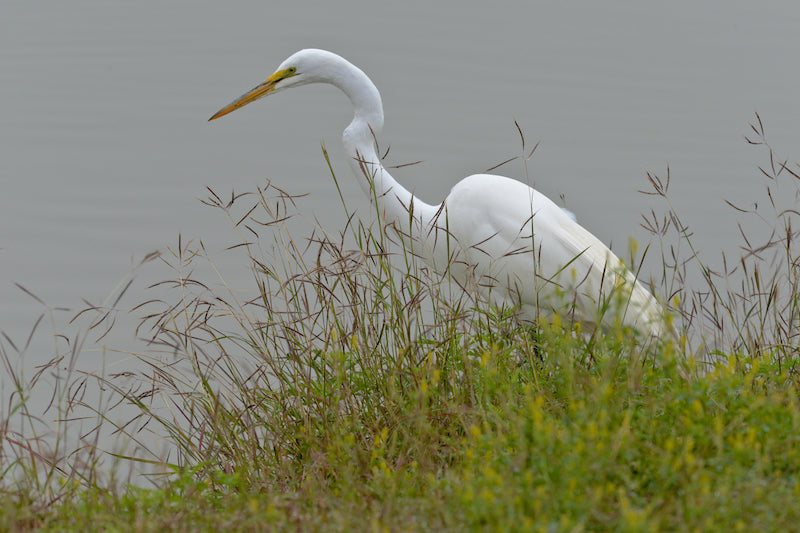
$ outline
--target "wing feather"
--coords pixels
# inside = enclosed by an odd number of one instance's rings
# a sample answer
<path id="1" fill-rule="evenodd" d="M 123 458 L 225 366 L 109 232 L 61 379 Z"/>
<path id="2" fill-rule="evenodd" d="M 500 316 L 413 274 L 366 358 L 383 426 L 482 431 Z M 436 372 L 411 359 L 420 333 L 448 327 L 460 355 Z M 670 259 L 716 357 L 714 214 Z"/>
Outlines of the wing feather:
<path id="1" fill-rule="evenodd" d="M 660 334 L 661 310 L 657 302 L 610 249 L 546 196 L 518 181 L 494 175 L 473 175 L 459 182 L 446 199 L 444 213 L 449 238 L 456 239 L 458 246 L 449 247 L 460 254 L 456 262 L 471 267 L 461 269 L 462 276 L 472 275 L 478 287 L 490 287 L 490 297 L 494 303 L 553 308 L 571 302 L 580 321 L 594 322 L 606 299 L 619 295 L 626 307 L 619 312 L 623 323 Z"/>

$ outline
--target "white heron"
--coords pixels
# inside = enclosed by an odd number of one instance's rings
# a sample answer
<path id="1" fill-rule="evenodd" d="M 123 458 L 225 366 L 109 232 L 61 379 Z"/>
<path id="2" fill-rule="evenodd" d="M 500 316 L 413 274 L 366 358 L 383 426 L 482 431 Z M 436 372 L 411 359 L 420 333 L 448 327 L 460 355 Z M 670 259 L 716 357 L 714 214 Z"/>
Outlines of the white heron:
<path id="1" fill-rule="evenodd" d="M 590 326 L 622 324 L 647 335 L 658 336 L 667 331 L 661 307 L 652 295 L 605 245 L 547 197 L 520 181 L 496 175 L 474 174 L 458 182 L 440 205 L 430 205 L 422 201 L 397 182 L 383 166 L 375 142 L 385 122 L 379 90 L 362 70 L 338 55 L 320 49 L 304 49 L 290 56 L 263 82 L 214 114 L 209 120 L 214 120 L 263 97 L 284 89 L 314 83 L 328 83 L 340 89 L 351 100 L 355 116 L 343 133 L 343 143 L 356 177 L 369 198 L 376 200 L 384 223 L 393 225 L 408 244 L 421 253 L 437 272 L 447 272 L 462 285 L 476 287 L 496 306 L 519 306 L 524 314 L 535 319 L 540 311 L 560 313 Z"/>

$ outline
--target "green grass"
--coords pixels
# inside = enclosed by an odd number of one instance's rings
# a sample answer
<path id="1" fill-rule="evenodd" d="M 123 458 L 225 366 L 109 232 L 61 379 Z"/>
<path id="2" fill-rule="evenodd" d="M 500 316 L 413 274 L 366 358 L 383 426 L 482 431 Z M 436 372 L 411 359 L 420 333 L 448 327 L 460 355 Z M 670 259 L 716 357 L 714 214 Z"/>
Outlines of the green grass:
<path id="1" fill-rule="evenodd" d="M 469 354 L 453 365 L 468 376 L 445 375 L 432 365 L 404 369 L 403 375 L 386 376 L 394 384 L 377 393 L 370 386 L 339 393 L 325 402 L 327 410 L 346 400 L 376 402 L 372 407 L 346 413 L 326 412 L 328 418 L 307 416 L 303 424 L 286 430 L 281 443 L 220 443 L 216 453 L 229 458 L 191 466 L 156 489 L 104 490 L 97 486 L 68 492 L 63 500 L 39 509 L 8 494 L 4 501 L 6 523 L 38 529 L 177 531 L 213 529 L 336 530 L 610 530 L 633 531 L 672 530 L 793 531 L 800 516 L 800 415 L 797 396 L 798 378 L 766 365 L 753 365 L 748 371 L 735 365 L 721 366 L 703 379 L 686 381 L 675 362 L 658 366 L 626 362 L 622 345 L 603 343 L 592 366 L 576 360 L 580 342 L 547 332 L 542 343 L 546 362 L 499 347 Z M 236 456 L 257 461 L 230 466 Z M 349 381 L 375 379 L 355 373 Z"/>
<path id="2" fill-rule="evenodd" d="M 663 268 L 656 284 L 682 337 L 648 343 L 629 330 L 586 331 L 557 317 L 532 325 L 519 322 L 510 310 L 486 309 L 474 295 L 427 271 L 413 255 L 388 244 L 384 233 L 354 221 L 334 238 L 317 229 L 308 239 L 295 239 L 289 229 L 294 199 L 272 187 L 226 201 L 212 191 L 207 203 L 225 211 L 242 238 L 236 248 L 252 265 L 255 290 L 246 296 L 193 274 L 197 262 L 208 258 L 202 244 L 181 241 L 160 256 L 176 272 L 166 297 L 138 305 L 139 333 L 153 343 L 135 358 L 145 366 L 135 375 L 87 375 L 65 371 L 57 374 L 56 418 L 67 421 L 83 408 L 96 416 L 97 426 L 76 442 L 65 428 L 46 433 L 38 416 L 27 410 L 27 398 L 46 387 L 38 378 L 65 366 L 57 358 L 29 380 L 19 379 L 4 406 L 0 463 L 0 530 L 196 531 L 201 530 L 423 531 L 506 530 L 555 531 L 793 531 L 800 525 L 800 375 L 797 345 L 797 268 L 791 212 L 755 213 L 775 229 L 768 243 L 720 274 L 702 263 L 675 211 L 645 220 L 655 235 Z M 769 150 L 768 188 L 795 173 L 765 144 L 759 120 L 756 143 Z M 102 384 L 108 397 L 101 408 L 80 398 L 91 380 Z M 94 310 L 89 332 L 103 332 L 115 321 L 114 309 Z M 96 435 L 113 430 L 134 444 L 121 450 L 105 449 Z M 115 420 L 114 400 L 136 408 L 133 420 Z M 655 194 L 668 202 L 668 181 L 651 176 Z M 122 473 L 131 468 L 151 471 L 134 486 Z M 149 444 L 148 435 L 161 435 L 170 446 L 165 453 Z M 10 373 L 16 345 L 0 345 Z M 699 270 L 702 288 L 688 286 L 689 268 Z"/>

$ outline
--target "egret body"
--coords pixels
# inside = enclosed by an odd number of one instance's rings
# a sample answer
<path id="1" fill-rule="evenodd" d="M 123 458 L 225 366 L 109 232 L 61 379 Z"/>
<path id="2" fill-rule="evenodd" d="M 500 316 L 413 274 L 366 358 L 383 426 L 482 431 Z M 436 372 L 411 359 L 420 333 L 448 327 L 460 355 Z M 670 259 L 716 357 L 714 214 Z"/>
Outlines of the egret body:
<path id="1" fill-rule="evenodd" d="M 525 315 L 535 319 L 539 312 L 556 312 L 591 326 L 618 323 L 631 327 L 644 334 L 658 336 L 665 331 L 661 307 L 618 258 L 605 245 L 547 197 L 523 183 L 510 178 L 487 174 L 472 175 L 458 182 L 440 205 L 430 205 L 420 200 L 394 179 L 382 165 L 375 141 L 384 124 L 383 107 L 379 91 L 364 72 L 340 56 L 324 50 L 306 49 L 291 55 L 263 82 L 213 115 L 211 121 L 267 95 L 289 88 L 314 83 L 331 84 L 344 92 L 354 107 L 354 118 L 343 132 L 343 142 L 351 166 L 362 188 L 370 199 L 376 199 L 384 223 L 394 227 L 410 247 L 425 258 L 437 272 L 449 272 L 461 285 L 476 287 L 495 305 L 519 306 Z"/>

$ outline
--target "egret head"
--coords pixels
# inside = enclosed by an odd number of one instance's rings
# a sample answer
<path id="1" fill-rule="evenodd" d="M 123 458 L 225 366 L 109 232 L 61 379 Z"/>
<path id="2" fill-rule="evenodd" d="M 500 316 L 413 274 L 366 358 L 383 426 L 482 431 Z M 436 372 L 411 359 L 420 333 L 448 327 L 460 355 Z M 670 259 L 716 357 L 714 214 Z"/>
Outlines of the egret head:
<path id="1" fill-rule="evenodd" d="M 330 66 L 342 59 L 335 54 L 323 50 L 305 49 L 295 53 L 281 63 L 274 73 L 261 83 L 220 110 L 211 117 L 209 121 L 216 119 L 244 106 L 265 96 L 287 88 L 312 83 L 330 81 Z"/>

